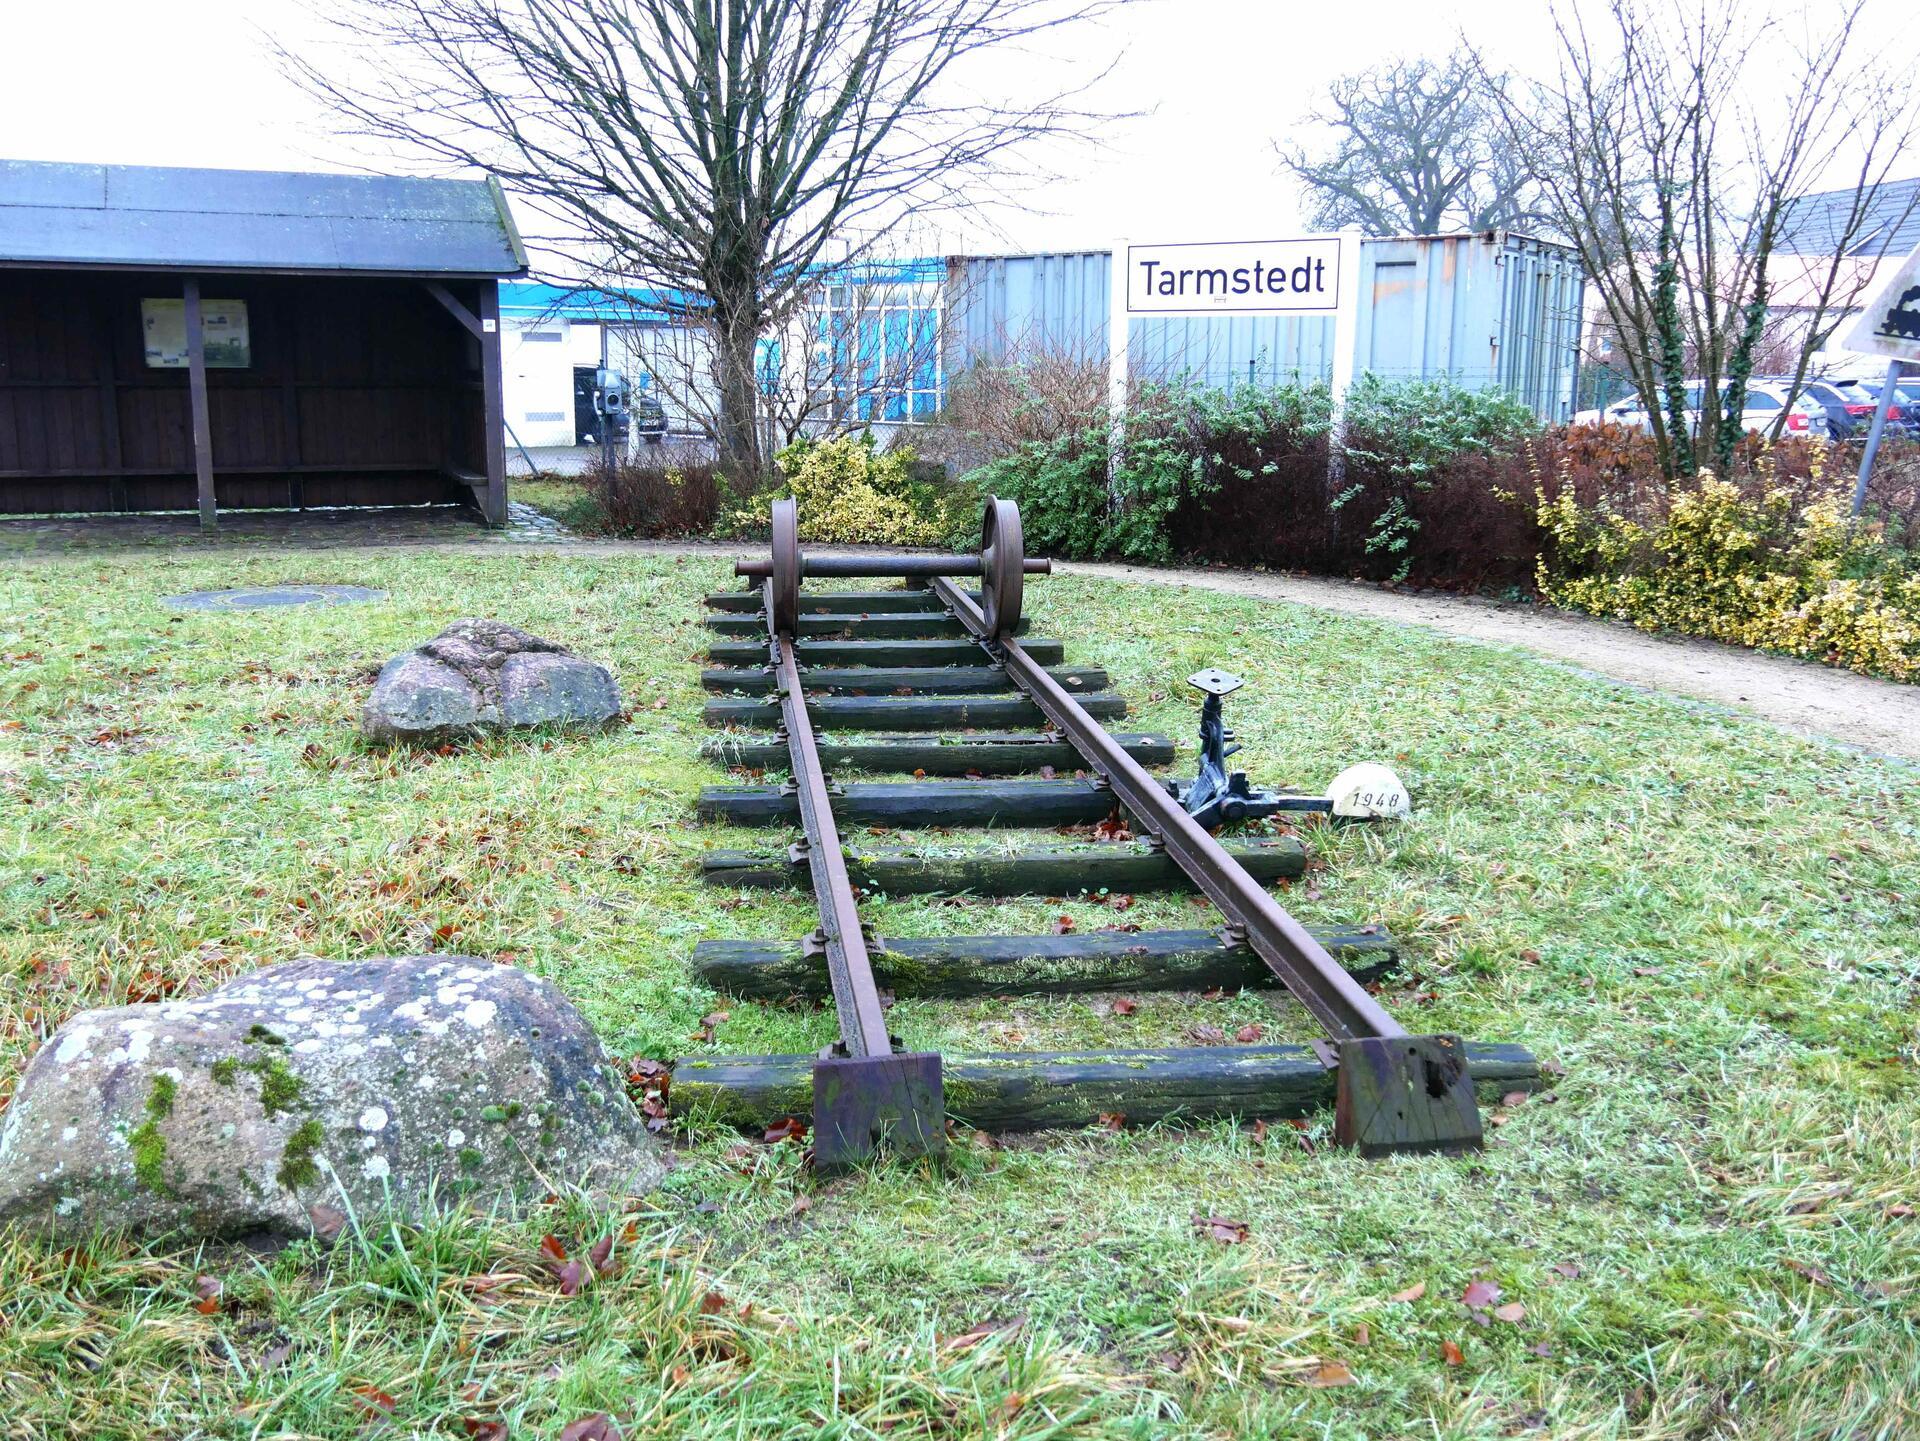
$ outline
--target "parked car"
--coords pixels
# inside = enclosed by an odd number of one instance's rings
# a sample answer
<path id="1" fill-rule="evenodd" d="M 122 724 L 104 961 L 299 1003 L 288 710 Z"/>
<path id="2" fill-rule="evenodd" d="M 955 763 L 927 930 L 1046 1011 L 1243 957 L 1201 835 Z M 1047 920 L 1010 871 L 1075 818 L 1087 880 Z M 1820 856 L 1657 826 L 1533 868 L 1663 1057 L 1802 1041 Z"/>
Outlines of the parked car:
<path id="1" fill-rule="evenodd" d="M 1643 430 L 1647 429 L 1645 414 L 1641 408 L 1637 397 L 1631 396 L 1605 407 L 1577 412 L 1572 416 L 1570 424 L 1575 427 L 1597 427 L 1603 424 L 1620 424 Z"/>
<path id="2" fill-rule="evenodd" d="M 1760 378 L 1747 383 L 1742 427 L 1749 432 L 1770 432 L 1780 417 L 1783 409 L 1787 411 L 1782 433 L 1810 434 L 1822 438 L 1834 438 L 1824 406 L 1804 395 L 1796 397 L 1791 407 L 1787 403 L 1787 385 Z M 1575 425 L 1624 424 L 1649 433 L 1653 427 L 1637 396 L 1631 396 L 1601 410 L 1582 412 L 1573 419 Z M 1686 401 L 1689 430 L 1698 433 L 1703 383 L 1694 379 L 1688 382 Z"/>
<path id="3" fill-rule="evenodd" d="M 1878 405 L 1883 377 L 1838 376 L 1828 375 L 1809 383 L 1809 388 L 1816 384 L 1832 390 L 1843 398 L 1853 426 L 1850 438 L 1864 441 L 1872 422 L 1873 414 Z M 1911 387 L 1896 383 L 1894 401 L 1889 410 L 1886 426 L 1886 435 L 1910 438 L 1920 434 L 1920 386 Z"/>
<path id="4" fill-rule="evenodd" d="M 1834 386 L 1818 380 L 1805 382 L 1804 393 L 1823 408 L 1830 437 L 1835 440 L 1857 439 L 1856 430 L 1863 432 L 1871 413 L 1873 405 L 1849 399 L 1847 395 Z"/>
<path id="5" fill-rule="evenodd" d="M 652 445 L 662 444 L 668 430 L 668 421 L 665 409 L 660 400 L 647 391 L 640 391 L 632 394 L 629 410 L 631 430 Z"/>

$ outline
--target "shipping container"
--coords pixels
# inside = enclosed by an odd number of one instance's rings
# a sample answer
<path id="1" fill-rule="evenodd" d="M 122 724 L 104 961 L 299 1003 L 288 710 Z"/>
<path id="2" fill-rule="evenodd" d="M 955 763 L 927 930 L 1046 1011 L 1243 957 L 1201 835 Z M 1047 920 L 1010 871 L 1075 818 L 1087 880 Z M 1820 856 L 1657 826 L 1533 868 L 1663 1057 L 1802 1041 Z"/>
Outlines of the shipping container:
<path id="1" fill-rule="evenodd" d="M 1375 238 L 1362 241 L 1355 369 L 1393 378 L 1453 379 L 1471 387 L 1498 385 L 1548 420 L 1564 420 L 1571 412 L 1585 282 L 1577 256 L 1569 248 L 1513 232 L 1487 232 L 1467 235 Z M 947 261 L 948 376 L 976 363 L 1003 364 L 1038 351 L 1103 363 L 1107 354 L 1111 253 L 1091 250 L 1048 254 L 952 257 Z M 1331 374 L 1334 324 L 1329 317 L 1196 317 L 1137 317 L 1129 323 L 1129 364 L 1133 376 L 1166 380 L 1184 374 L 1209 385 L 1323 379 Z"/>

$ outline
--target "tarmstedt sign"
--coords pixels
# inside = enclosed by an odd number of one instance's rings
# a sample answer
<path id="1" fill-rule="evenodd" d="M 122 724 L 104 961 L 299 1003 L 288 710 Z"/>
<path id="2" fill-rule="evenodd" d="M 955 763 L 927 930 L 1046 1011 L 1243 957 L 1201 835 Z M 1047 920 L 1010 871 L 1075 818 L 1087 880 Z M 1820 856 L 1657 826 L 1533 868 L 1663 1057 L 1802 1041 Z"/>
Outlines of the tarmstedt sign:
<path id="1" fill-rule="evenodd" d="M 1339 235 L 1278 240 L 1126 245 L 1125 250 L 1125 304 L 1129 314 L 1334 314 L 1340 309 L 1342 245 Z"/>
<path id="2" fill-rule="evenodd" d="M 1361 234 L 1355 229 L 1331 235 L 1244 241 L 1192 241 L 1146 244 L 1118 241 L 1113 250 L 1109 323 L 1109 416 L 1116 436 L 1109 460 L 1110 481 L 1119 457 L 1118 436 L 1129 397 L 1128 350 L 1133 323 L 1151 324 L 1166 316 L 1333 316 L 1330 385 L 1335 433 L 1342 430 L 1345 393 L 1353 377 L 1356 352 Z M 1332 477 L 1340 465 L 1338 446 L 1329 447 L 1329 472 Z"/>

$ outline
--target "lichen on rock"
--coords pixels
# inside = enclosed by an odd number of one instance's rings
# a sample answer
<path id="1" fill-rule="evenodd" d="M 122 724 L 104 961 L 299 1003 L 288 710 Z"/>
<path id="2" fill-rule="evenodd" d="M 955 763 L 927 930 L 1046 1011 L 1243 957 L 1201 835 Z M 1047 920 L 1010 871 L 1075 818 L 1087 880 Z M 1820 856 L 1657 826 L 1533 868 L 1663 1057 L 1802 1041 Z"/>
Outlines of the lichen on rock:
<path id="1" fill-rule="evenodd" d="M 619 689 L 610 671 L 557 644 L 496 620 L 468 619 L 455 622 L 430 641 L 385 663 L 362 713 L 362 732 L 369 740 L 385 744 L 402 741 L 441 742 L 472 734 L 545 725 L 601 727 L 615 721 L 623 710 Z"/>
<path id="2" fill-rule="evenodd" d="M 85 1013 L 69 1020 L 35 1055 L 0 1123 L 0 1221 L 24 1219 L 69 1235 L 108 1226 L 218 1234 L 259 1231 L 307 1235 L 314 1206 L 413 1215 L 462 1199 L 492 1208 L 572 1185 L 606 1196 L 647 1190 L 666 1168 L 657 1144 L 621 1087 L 606 1083 L 611 1059 L 559 989 L 523 971 L 457 955 L 341 962 L 301 961 L 244 976 L 201 997 Z"/>

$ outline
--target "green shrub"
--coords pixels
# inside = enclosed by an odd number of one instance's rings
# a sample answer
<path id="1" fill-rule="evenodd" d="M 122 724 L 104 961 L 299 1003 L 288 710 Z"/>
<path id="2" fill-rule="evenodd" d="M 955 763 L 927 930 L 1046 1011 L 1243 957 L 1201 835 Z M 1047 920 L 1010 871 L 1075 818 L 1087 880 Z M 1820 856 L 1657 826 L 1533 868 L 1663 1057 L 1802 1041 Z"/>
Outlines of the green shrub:
<path id="1" fill-rule="evenodd" d="M 1406 580 L 1414 561 L 1414 545 L 1421 528 L 1420 499 L 1468 457 L 1492 457 L 1539 429 L 1532 410 L 1500 389 L 1465 387 L 1450 379 L 1390 381 L 1367 372 L 1354 383 L 1347 395 L 1343 451 L 1349 482 L 1329 502 L 1335 511 L 1350 509 L 1365 515 L 1363 551 L 1391 570 L 1383 577 L 1395 583 Z"/>
<path id="2" fill-rule="evenodd" d="M 1920 680 L 1920 573 L 1908 568 L 1905 557 L 1883 543 L 1880 527 L 1851 520 L 1844 477 L 1816 486 L 1806 495 L 1777 484 L 1753 496 L 1703 470 L 1695 487 L 1674 496 L 1663 521 L 1643 522 L 1621 514 L 1604 501 L 1583 507 L 1570 485 L 1539 505 L 1538 519 L 1549 541 L 1537 568 L 1540 591 L 1556 605 L 1627 621 L 1647 631 L 1674 630 L 1793 654 L 1899 680 Z"/>
<path id="3" fill-rule="evenodd" d="M 796 501 L 799 539 L 815 543 L 927 546 L 951 542 L 977 528 L 973 489 L 944 483 L 920 475 L 911 446 L 880 452 L 871 431 L 824 440 L 803 438 L 782 449 L 775 459 L 787 485 L 762 493 L 727 517 L 734 533 L 764 533 L 769 524 L 774 499 L 787 495 Z"/>
<path id="4" fill-rule="evenodd" d="M 1183 505 L 1217 490 L 1222 483 L 1274 469 L 1270 453 L 1276 446 L 1289 449 L 1326 434 L 1330 408 L 1325 386 L 1239 386 L 1223 390 L 1182 382 L 1144 387 L 1124 418 L 1120 459 L 1109 477 L 1110 438 L 1105 421 L 1049 440 L 1027 442 L 968 477 L 981 489 L 1019 502 L 1029 550 L 1073 557 L 1109 555 L 1145 562 L 1165 561 L 1172 553 L 1171 520 Z"/>

